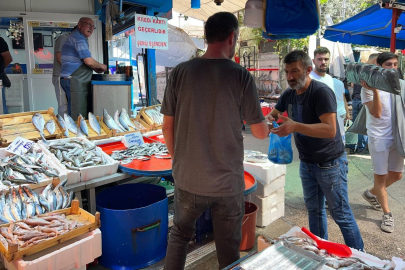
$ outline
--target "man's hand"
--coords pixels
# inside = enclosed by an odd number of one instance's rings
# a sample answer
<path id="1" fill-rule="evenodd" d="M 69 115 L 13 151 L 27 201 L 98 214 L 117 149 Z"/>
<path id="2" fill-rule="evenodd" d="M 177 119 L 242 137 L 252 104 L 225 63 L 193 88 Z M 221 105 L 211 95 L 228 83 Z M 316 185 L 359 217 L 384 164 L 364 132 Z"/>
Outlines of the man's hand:
<path id="1" fill-rule="evenodd" d="M 95 72 L 100 73 L 102 73 L 107 70 L 107 66 L 104 64 L 102 64 L 101 67 L 95 69 L 94 68 Z"/>
<path id="2" fill-rule="evenodd" d="M 272 129 L 273 127 L 273 121 L 275 121 L 275 118 L 270 114 L 269 114 L 265 116 L 265 118 L 269 127 L 269 129 Z"/>
<path id="3" fill-rule="evenodd" d="M 285 117 L 279 114 L 278 117 L 280 119 L 284 121 L 284 123 L 280 126 L 276 128 L 271 129 L 271 132 L 278 135 L 278 136 L 283 137 L 295 132 L 295 130 L 297 122 L 294 121 L 287 117 Z"/>
<path id="4" fill-rule="evenodd" d="M 350 120 L 350 114 L 348 113 L 347 112 L 344 120 Z"/>
<path id="5" fill-rule="evenodd" d="M 375 88 L 370 87 L 363 79 L 361 82 L 361 86 L 366 89 L 373 91 L 377 91 L 377 89 Z"/>

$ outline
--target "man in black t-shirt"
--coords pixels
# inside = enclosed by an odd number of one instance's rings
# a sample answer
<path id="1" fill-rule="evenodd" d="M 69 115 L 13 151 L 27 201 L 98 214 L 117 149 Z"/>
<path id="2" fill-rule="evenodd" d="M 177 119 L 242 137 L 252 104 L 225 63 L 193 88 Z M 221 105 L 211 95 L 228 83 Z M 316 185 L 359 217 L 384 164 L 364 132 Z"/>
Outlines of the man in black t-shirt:
<path id="1" fill-rule="evenodd" d="M 336 113 L 337 109 L 336 98 L 332 90 L 324 83 L 312 79 L 308 76 L 312 70 L 311 58 L 304 51 L 292 51 L 284 59 L 284 67 L 289 87 L 280 97 L 274 109 L 266 118 L 271 121 L 282 119 L 285 123 L 277 128 L 273 128 L 271 132 L 282 137 L 293 132 L 300 159 L 300 175 L 302 182 L 305 203 L 308 211 L 310 231 L 324 239 L 328 239 L 326 210 L 325 209 L 325 197 L 328 202 L 329 210 L 333 218 L 340 228 L 346 244 L 350 247 L 363 250 L 364 244 L 358 227 L 349 204 L 347 185 L 348 162 L 346 156 L 342 154 L 344 150 L 337 122 Z M 281 116 L 281 113 L 287 111 L 290 118 Z"/>
<path id="2" fill-rule="evenodd" d="M 0 80 L 2 80 L 3 87 L 2 91 L 3 109 L 3 114 L 8 114 L 8 109 L 6 105 L 5 92 L 5 81 L 7 77 L 7 76 L 4 71 L 4 70 L 12 61 L 12 57 L 9 51 L 8 45 L 2 37 L 0 37 Z"/>

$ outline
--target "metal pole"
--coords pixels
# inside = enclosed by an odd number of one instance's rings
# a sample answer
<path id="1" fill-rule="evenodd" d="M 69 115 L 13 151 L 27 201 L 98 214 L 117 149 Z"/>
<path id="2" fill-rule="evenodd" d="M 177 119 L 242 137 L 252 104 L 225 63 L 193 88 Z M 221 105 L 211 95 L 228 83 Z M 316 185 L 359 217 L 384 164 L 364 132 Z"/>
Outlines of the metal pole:
<path id="1" fill-rule="evenodd" d="M 316 47 L 320 47 L 321 30 L 321 5 L 320 0 L 318 0 L 319 11 L 320 25 L 318 29 L 318 31 L 316 41 Z"/>
<path id="2" fill-rule="evenodd" d="M 392 14 L 391 31 L 390 49 L 390 52 L 395 53 L 396 47 L 396 36 L 395 29 L 397 25 L 397 21 L 402 11 L 398 9 L 394 8 L 393 10 L 392 8 Z"/>

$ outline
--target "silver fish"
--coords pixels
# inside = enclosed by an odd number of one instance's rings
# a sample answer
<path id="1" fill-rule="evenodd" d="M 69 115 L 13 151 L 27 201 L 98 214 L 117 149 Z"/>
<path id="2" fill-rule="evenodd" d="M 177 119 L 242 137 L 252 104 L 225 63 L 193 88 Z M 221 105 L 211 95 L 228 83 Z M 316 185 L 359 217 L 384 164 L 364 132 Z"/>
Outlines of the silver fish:
<path id="1" fill-rule="evenodd" d="M 53 191 L 56 197 L 56 210 L 62 209 L 63 203 L 63 196 L 60 191 L 59 189 L 54 189 L 54 191 Z"/>
<path id="2" fill-rule="evenodd" d="M 122 127 L 123 127 L 127 130 L 130 131 L 129 125 L 128 124 L 124 118 L 122 114 L 119 115 L 119 120 Z"/>
<path id="3" fill-rule="evenodd" d="M 120 115 L 120 120 L 122 116 L 122 118 L 126 123 L 129 126 L 136 130 L 137 129 L 133 123 L 130 119 L 130 118 L 126 110 L 124 109 L 126 108 L 122 108 Z"/>
<path id="4" fill-rule="evenodd" d="M 55 123 L 54 120 L 50 119 L 52 120 L 47 121 L 45 125 L 46 128 L 51 135 L 55 133 L 56 129 Z"/>
<path id="5" fill-rule="evenodd" d="M 58 114 L 56 116 L 61 126 L 64 130 L 64 135 L 67 137 L 69 137 L 69 131 L 67 127 L 66 126 L 64 119 Z"/>
<path id="6" fill-rule="evenodd" d="M 63 200 L 62 209 L 66 208 L 68 204 L 69 200 L 69 194 L 64 190 L 62 186 L 61 187 L 60 185 L 59 190 L 62 195 Z"/>
<path id="7" fill-rule="evenodd" d="M 51 212 L 51 206 L 49 202 L 47 201 L 46 197 L 45 197 L 41 194 L 38 196 L 40 204 L 45 208 L 46 212 Z M 37 211 L 38 213 L 38 208 Z"/>
<path id="8" fill-rule="evenodd" d="M 109 129 L 115 129 L 119 132 L 124 132 L 117 124 L 114 120 L 108 113 L 106 109 L 104 109 L 103 112 L 103 120 L 105 124 L 106 124 Z"/>
<path id="9" fill-rule="evenodd" d="M 4 214 L 5 218 L 11 222 L 17 221 L 16 220 L 13 215 L 11 211 L 11 207 L 9 203 L 6 203 L 4 211 Z"/>
<path id="10" fill-rule="evenodd" d="M 78 130 L 76 125 L 74 121 L 70 116 L 71 115 L 69 115 L 65 113 L 64 116 L 65 123 L 69 131 L 70 131 L 75 134 L 77 134 Z"/>
<path id="11" fill-rule="evenodd" d="M 89 136 L 87 123 L 86 122 L 83 116 L 82 117 L 80 113 L 79 116 L 81 116 L 80 124 L 80 128 L 83 133 L 87 136 Z"/>
<path id="12" fill-rule="evenodd" d="M 15 220 L 17 221 L 22 219 L 21 214 L 21 209 L 18 204 L 12 203 L 11 206 L 11 212 Z"/>
<path id="13" fill-rule="evenodd" d="M 89 112 L 88 115 L 89 123 L 91 128 L 99 135 L 101 135 L 101 128 L 99 123 L 96 117 L 93 113 Z"/>
<path id="14" fill-rule="evenodd" d="M 44 136 L 43 132 L 45 125 L 45 121 L 41 113 L 35 113 L 32 118 L 32 122 L 34 126 L 39 132 L 42 139 L 46 144 L 47 142 Z"/>
<path id="15" fill-rule="evenodd" d="M 114 115 L 114 120 L 117 124 L 123 131 L 128 130 L 129 130 L 128 126 L 126 125 L 127 128 L 125 128 L 125 127 L 121 125 L 119 117 L 119 110 L 117 110 Z"/>

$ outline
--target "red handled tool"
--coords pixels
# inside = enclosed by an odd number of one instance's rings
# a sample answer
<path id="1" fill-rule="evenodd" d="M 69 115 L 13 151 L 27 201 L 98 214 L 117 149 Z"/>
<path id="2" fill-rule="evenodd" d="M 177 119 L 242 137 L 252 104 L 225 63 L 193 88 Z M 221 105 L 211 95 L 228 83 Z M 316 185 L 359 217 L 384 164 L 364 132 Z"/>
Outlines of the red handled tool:
<path id="1" fill-rule="evenodd" d="M 343 244 L 336 243 L 323 240 L 320 239 L 303 226 L 301 230 L 305 233 L 316 242 L 319 249 L 324 249 L 330 253 L 336 255 L 340 257 L 349 257 L 353 254 L 352 253 L 351 249 L 347 246 Z"/>

